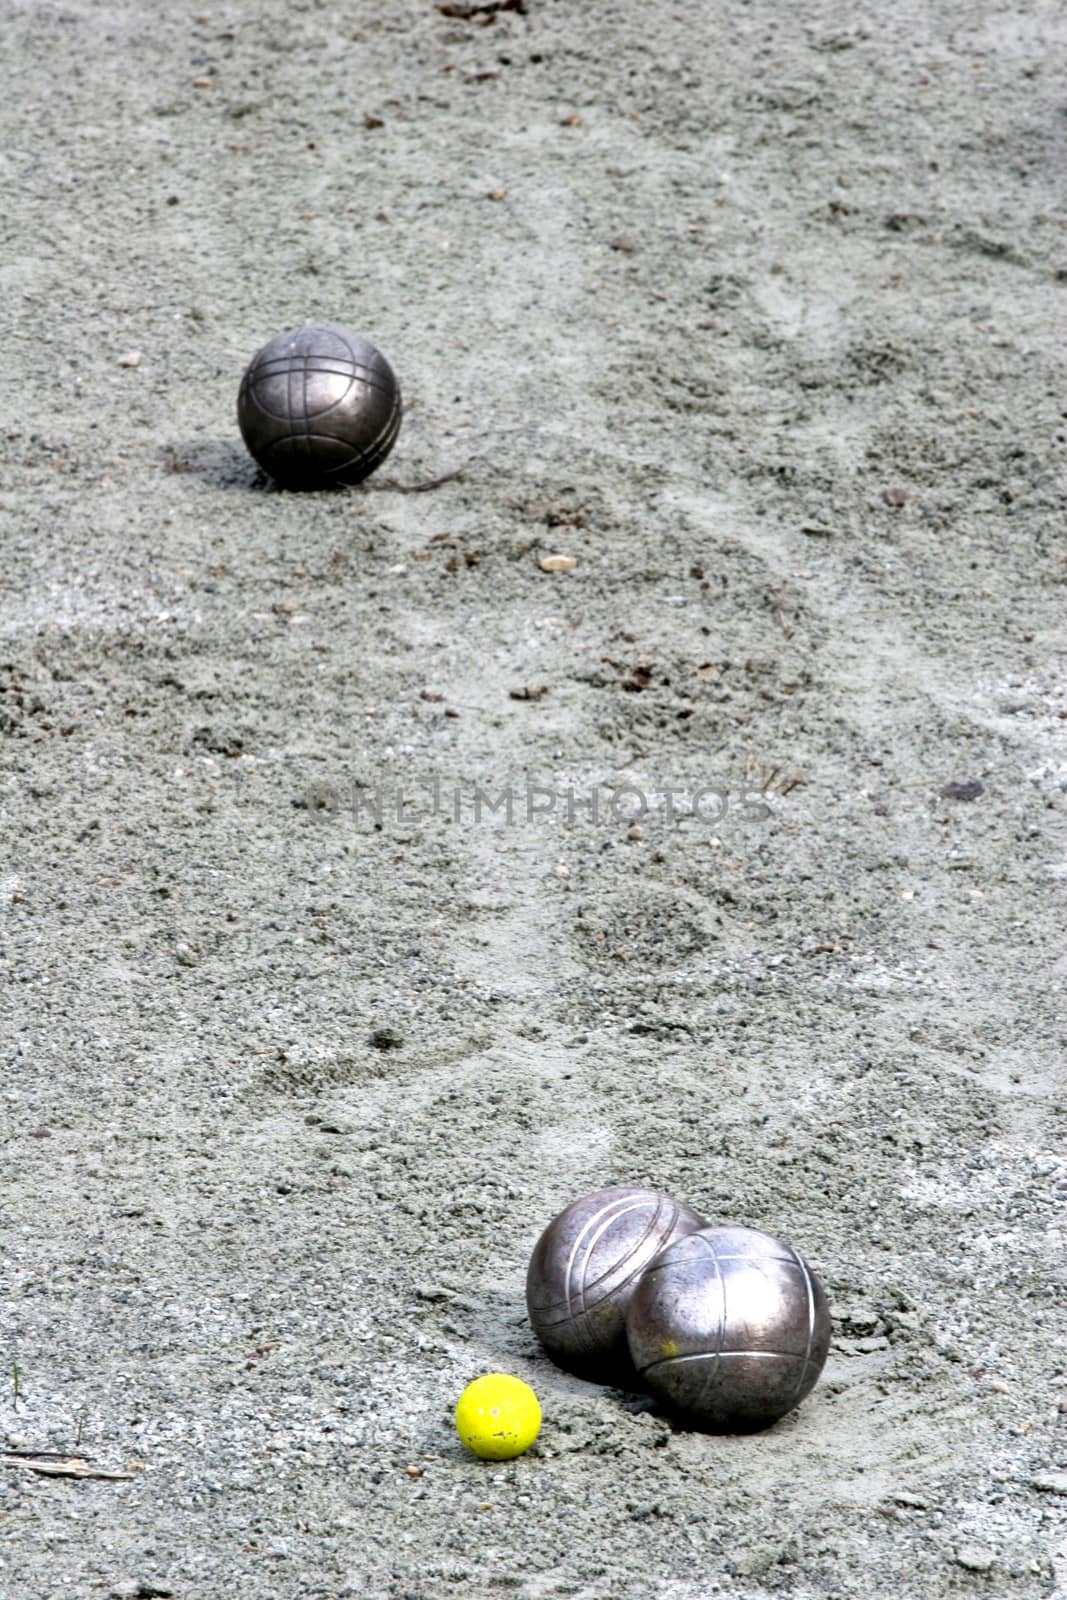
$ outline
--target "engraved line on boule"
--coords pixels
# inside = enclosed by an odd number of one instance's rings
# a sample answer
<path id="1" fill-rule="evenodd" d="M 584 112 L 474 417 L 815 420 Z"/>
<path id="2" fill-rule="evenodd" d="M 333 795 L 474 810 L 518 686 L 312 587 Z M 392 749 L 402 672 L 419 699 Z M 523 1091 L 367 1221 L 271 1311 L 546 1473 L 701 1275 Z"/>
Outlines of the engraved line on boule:
<path id="1" fill-rule="evenodd" d="M 656 1194 L 656 1207 L 645 1226 L 645 1231 L 625 1255 L 605 1272 L 599 1282 L 613 1273 L 617 1274 L 624 1271 L 636 1253 L 642 1250 L 651 1236 L 655 1234 L 665 1197 Z M 645 1203 L 645 1199 L 635 1200 L 625 1204 L 618 1214 L 619 1219 L 633 1211 L 637 1211 Z M 616 1290 L 625 1286 L 637 1268 L 632 1267 L 625 1274 L 620 1282 L 614 1286 Z M 589 1287 L 597 1287 L 596 1282 Z"/>
<path id="2" fill-rule="evenodd" d="M 576 1236 L 567 1264 L 565 1277 L 566 1313 L 568 1317 L 575 1317 L 570 1285 L 575 1275 L 575 1261 L 579 1252 L 588 1240 L 580 1274 L 578 1278 L 581 1306 L 580 1315 L 585 1316 L 587 1312 L 587 1291 L 594 1290 L 609 1276 L 613 1268 L 610 1264 L 598 1278 L 586 1285 L 585 1276 L 589 1260 L 597 1244 L 607 1230 L 630 1209 L 636 1208 L 617 1197 L 604 1205 L 602 1209 L 589 1218 Z"/>
<path id="3" fill-rule="evenodd" d="M 347 400 L 359 378 L 350 371 L 338 373 L 330 371 L 320 375 L 344 377 L 347 381 L 345 388 L 341 395 L 326 405 L 317 407 L 314 413 L 316 420 L 337 411 Z M 305 419 L 310 428 L 311 411 L 309 401 L 309 377 L 321 374 L 321 369 L 310 367 L 308 357 L 298 358 L 302 363 L 304 412 Z"/>
<path id="4" fill-rule="evenodd" d="M 342 363 L 339 357 L 337 366 L 316 366 L 309 364 L 319 358 L 295 355 L 285 358 L 274 358 L 255 367 L 249 377 L 251 386 L 257 386 L 299 370 L 311 375 L 335 376 L 347 378 L 349 383 L 345 398 L 353 385 L 357 382 L 388 396 L 393 393 L 392 387 L 384 381 L 377 381 L 370 368 L 362 367 L 355 363 Z M 257 394 L 257 402 L 262 404 Z"/>
<path id="5" fill-rule="evenodd" d="M 587 1325 L 588 1315 L 587 1290 L 596 1290 L 611 1274 L 614 1266 L 609 1266 L 600 1277 L 587 1285 L 586 1274 L 592 1254 L 605 1232 L 630 1211 L 636 1210 L 641 1202 L 628 1202 L 617 1197 L 590 1219 L 577 1238 L 570 1258 L 565 1282 L 568 1301 L 568 1310 L 582 1343 L 588 1352 L 594 1348 L 595 1341 Z M 572 1264 L 582 1244 L 587 1238 L 588 1242 L 578 1278 L 578 1292 L 581 1321 L 574 1317 L 571 1301 L 571 1286 Z"/>
<path id="6" fill-rule="evenodd" d="M 344 356 L 332 356 L 313 352 L 309 354 L 294 353 L 280 356 L 276 355 L 265 358 L 254 364 L 253 371 L 257 377 L 272 377 L 284 372 L 297 363 L 302 363 L 312 371 L 323 371 L 342 376 L 371 371 L 370 367 Z"/>
<path id="7" fill-rule="evenodd" d="M 790 1249 L 787 1255 L 775 1255 L 768 1252 L 754 1252 L 718 1253 L 716 1258 L 721 1261 L 744 1261 L 756 1263 L 763 1261 L 782 1261 L 792 1263 L 794 1259 L 794 1252 Z"/>
<path id="8" fill-rule="evenodd" d="M 312 429 L 312 410 L 310 406 L 309 379 L 316 371 L 307 364 L 307 358 L 296 357 L 292 370 L 301 373 L 302 389 L 304 396 L 304 431 L 309 436 Z M 343 393 L 326 405 L 315 406 L 315 421 L 330 415 L 332 411 L 338 411 L 352 392 L 357 381 L 351 373 L 327 373 L 330 378 L 347 378 Z M 296 366 L 296 360 L 302 360 L 302 366 Z"/>
<path id="9" fill-rule="evenodd" d="M 309 429 L 306 433 L 302 432 L 283 435 L 272 441 L 267 448 L 271 450 L 297 443 L 302 444 L 305 439 L 341 446 L 362 457 L 364 453 L 359 447 L 349 441 L 332 434 L 320 433 L 314 430 Z"/>
<path id="10" fill-rule="evenodd" d="M 814 1290 L 807 1264 L 803 1257 L 793 1248 L 792 1252 L 803 1275 L 808 1305 L 808 1334 L 804 1358 L 797 1387 L 798 1393 L 806 1379 L 813 1346 L 815 1324 L 815 1305 Z"/>
<path id="11" fill-rule="evenodd" d="M 295 352 L 284 355 L 275 355 L 254 361 L 251 370 L 256 377 L 275 376 L 285 371 L 292 363 L 301 362 L 307 364 L 319 362 L 322 366 L 310 366 L 310 370 L 332 372 L 339 376 L 355 375 L 368 382 L 376 383 L 379 375 L 373 364 L 362 361 L 355 357 L 313 352 L 305 354 Z M 389 387 L 379 382 L 378 387 Z"/>
<path id="12" fill-rule="evenodd" d="M 741 1261 L 755 1264 L 762 1260 L 789 1262 L 791 1265 L 793 1261 L 792 1254 L 784 1256 L 766 1254 L 761 1257 L 750 1253 L 734 1253 L 728 1254 L 716 1253 L 716 1261 L 721 1262 Z M 658 1273 L 668 1269 L 674 1264 L 672 1259 L 664 1262 L 655 1261 L 645 1270 L 649 1273 Z M 697 1234 L 683 1236 L 686 1238 L 697 1237 Z M 683 1241 L 671 1241 L 672 1245 Z"/>
<path id="13" fill-rule="evenodd" d="M 587 1353 L 595 1353 L 597 1342 L 589 1324 L 588 1291 L 597 1289 L 627 1265 L 633 1255 L 644 1243 L 659 1211 L 660 1202 L 658 1196 L 652 1221 L 646 1225 L 645 1233 L 618 1262 L 611 1262 L 600 1277 L 588 1285 L 585 1280 L 588 1263 L 603 1234 L 628 1214 L 638 1211 L 647 1203 L 647 1196 L 637 1197 L 623 1195 L 610 1201 L 588 1221 L 578 1236 L 568 1264 L 565 1282 L 568 1317 L 581 1345 Z M 589 1237 L 592 1229 L 594 1234 L 589 1240 L 578 1278 L 578 1290 L 581 1306 L 580 1316 L 576 1317 L 572 1311 L 571 1284 L 574 1258 L 583 1241 Z M 605 1290 L 596 1302 L 597 1307 L 628 1281 L 625 1276 L 611 1289 Z"/>
<path id="14" fill-rule="evenodd" d="M 256 353 L 255 361 L 283 361 L 289 359 L 311 358 L 350 362 L 369 367 L 385 359 L 381 352 L 369 341 L 358 335 L 350 337 L 335 330 L 311 325 L 292 334 L 277 336 L 263 344 Z"/>
<path id="15" fill-rule="evenodd" d="M 718 1374 L 718 1369 L 724 1352 L 723 1347 L 725 1342 L 727 1313 L 726 1299 L 727 1289 L 719 1254 L 711 1241 L 703 1233 L 697 1233 L 696 1237 L 705 1245 L 713 1261 L 719 1295 L 719 1325 L 714 1363 L 710 1371 L 705 1377 L 702 1394 L 705 1399 Z"/>
<path id="16" fill-rule="evenodd" d="M 399 431 L 401 416 L 399 397 L 394 400 L 394 408 L 376 437 L 363 448 L 353 446 L 359 453 L 367 469 L 368 475 L 390 451 Z"/>
<path id="17" fill-rule="evenodd" d="M 666 1198 L 669 1204 L 674 1205 L 674 1201 L 657 1193 L 655 1208 L 646 1225 L 643 1235 L 631 1248 L 629 1252 L 614 1264 L 613 1270 L 616 1275 L 623 1274 L 619 1282 L 615 1284 L 612 1292 L 616 1292 L 626 1286 L 638 1268 L 629 1264 L 636 1253 L 641 1251 L 649 1239 L 659 1231 L 659 1218 Z M 641 1202 L 636 1201 L 618 1214 L 620 1218 L 629 1212 L 638 1210 Z"/>
<path id="18" fill-rule="evenodd" d="M 714 1357 L 712 1352 L 703 1351 L 688 1354 L 662 1358 L 649 1364 L 642 1371 L 646 1373 L 661 1367 L 715 1359 L 716 1364 L 733 1359 L 750 1360 L 762 1360 L 799 1361 L 799 1356 L 785 1352 L 763 1351 L 719 1351 Z"/>
<path id="19" fill-rule="evenodd" d="M 303 377 L 295 361 L 290 363 L 286 374 L 290 439 L 295 443 L 300 437 L 302 432 L 310 434 L 310 420 L 306 414 L 306 395 Z M 310 461 L 311 449 L 310 440 L 303 446 L 305 458 Z"/>
<path id="20" fill-rule="evenodd" d="M 308 436 L 316 440 L 345 447 L 362 454 L 358 447 L 347 440 L 334 434 L 322 433 L 310 428 Z M 271 446 L 288 443 L 297 438 L 304 438 L 304 434 L 280 434 L 278 439 L 271 442 Z"/>
<path id="21" fill-rule="evenodd" d="M 616 1222 L 647 1204 L 647 1196 L 638 1198 L 618 1197 L 608 1203 L 588 1221 L 577 1237 L 568 1260 L 565 1279 L 566 1315 L 561 1321 L 574 1316 L 571 1283 L 575 1257 L 591 1229 L 597 1229 L 588 1246 L 582 1268 L 583 1278 L 580 1284 L 581 1316 L 587 1315 L 586 1293 L 596 1289 L 608 1279 L 622 1270 L 647 1240 L 654 1227 L 663 1201 L 658 1196 L 655 1210 L 642 1235 L 619 1261 L 610 1263 L 597 1279 L 588 1284 L 584 1283 L 584 1272 L 592 1253 L 603 1234 Z M 628 1278 L 624 1275 L 620 1286 L 624 1285 Z"/>
<path id="22" fill-rule="evenodd" d="M 276 370 L 267 371 L 268 362 L 263 364 L 246 377 L 247 386 L 258 409 L 270 419 L 285 421 L 292 420 L 293 410 L 274 411 L 266 404 L 260 391 L 262 387 L 279 377 L 285 377 L 289 379 L 288 389 L 290 404 L 293 396 L 293 379 L 299 373 L 303 376 L 304 399 L 304 411 L 307 412 L 307 382 L 309 375 L 339 376 L 348 380 L 344 393 L 329 404 L 316 409 L 315 416 L 324 416 L 340 407 L 349 397 L 354 386 L 358 383 L 396 400 L 396 391 L 385 384 L 376 382 L 350 367 L 340 370 L 312 367 L 308 365 L 309 358 L 293 355 L 278 363 Z"/>
<path id="23" fill-rule="evenodd" d="M 398 393 L 394 398 L 391 412 L 375 439 L 366 446 L 365 457 L 369 457 L 374 450 L 384 444 L 391 444 L 399 429 L 401 417 L 401 406 Z"/>

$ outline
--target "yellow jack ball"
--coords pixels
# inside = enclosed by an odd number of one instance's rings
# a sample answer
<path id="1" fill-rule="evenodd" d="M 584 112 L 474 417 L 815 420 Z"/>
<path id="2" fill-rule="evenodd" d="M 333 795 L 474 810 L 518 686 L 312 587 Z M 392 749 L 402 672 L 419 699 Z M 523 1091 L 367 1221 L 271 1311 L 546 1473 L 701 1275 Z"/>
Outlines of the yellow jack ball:
<path id="1" fill-rule="evenodd" d="M 492 1373 L 475 1380 L 465 1389 L 456 1406 L 455 1425 L 462 1443 L 477 1456 L 491 1460 L 506 1460 L 519 1456 L 527 1450 L 537 1437 L 541 1422 L 541 1409 L 534 1391 L 520 1379 L 501 1373 Z"/>

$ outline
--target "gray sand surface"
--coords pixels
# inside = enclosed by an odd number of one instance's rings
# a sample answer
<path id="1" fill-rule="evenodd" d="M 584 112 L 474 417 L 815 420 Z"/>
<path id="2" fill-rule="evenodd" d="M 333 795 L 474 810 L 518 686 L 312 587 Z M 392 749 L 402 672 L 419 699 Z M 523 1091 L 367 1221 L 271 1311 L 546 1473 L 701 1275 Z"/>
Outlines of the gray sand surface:
<path id="1" fill-rule="evenodd" d="M 0 1597 L 28 1600 L 171 1594 L 181 1600 L 434 1600 L 451 1595 L 673 1600 L 1067 1594 L 1067 1370 L 1062 1309 L 1067 717 L 1063 516 L 1067 11 L 1057 3 L 536 0 L 485 23 L 444 17 L 431 1 L 3 0 L 0 250 L 0 739 L 2 807 L 0 1439 L 11 1449 L 79 1450 L 130 1479 L 76 1482 L 0 1466 Z M 823 1381 L 801 1408 L 762 1436 L 718 1439 L 673 1428 L 647 1398 L 583 1383 L 548 1364 L 524 1320 L 524 1266 L 544 1222 L 577 1193 L 626 1180 L 672 1189 L 709 1215 L 784 1234 L 817 1264 L 832 1299 L 836 1337 Z M 242 366 L 272 333 L 314 319 L 348 324 L 378 342 L 402 378 L 408 415 L 394 456 L 364 489 L 300 497 L 271 490 L 241 449 L 233 409 Z M 541 1442 L 518 1462 L 488 1466 L 462 1453 L 449 1417 L 464 1383 L 492 1368 L 527 1378 L 545 1408 Z M 390 489 L 467 466 L 463 476 L 422 495 Z"/>

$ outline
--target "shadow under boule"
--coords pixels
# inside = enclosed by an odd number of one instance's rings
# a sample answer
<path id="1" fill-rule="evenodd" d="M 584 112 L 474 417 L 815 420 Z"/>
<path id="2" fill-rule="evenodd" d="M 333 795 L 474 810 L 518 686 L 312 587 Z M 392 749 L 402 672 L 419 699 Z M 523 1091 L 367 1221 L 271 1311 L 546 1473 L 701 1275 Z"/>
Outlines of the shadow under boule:
<path id="1" fill-rule="evenodd" d="M 162 451 L 164 470 L 169 474 L 190 476 L 215 489 L 246 493 L 250 491 L 264 492 L 275 488 L 271 481 L 250 456 L 240 440 L 196 440 L 176 441 L 165 446 Z"/>

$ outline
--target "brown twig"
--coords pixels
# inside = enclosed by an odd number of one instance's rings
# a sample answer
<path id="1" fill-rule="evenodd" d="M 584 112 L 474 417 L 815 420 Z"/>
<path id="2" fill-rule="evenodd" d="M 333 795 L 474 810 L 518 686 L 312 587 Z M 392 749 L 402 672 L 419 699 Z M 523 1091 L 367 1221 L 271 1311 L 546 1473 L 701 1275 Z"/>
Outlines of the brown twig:
<path id="1" fill-rule="evenodd" d="M 487 0 L 487 3 L 475 4 L 454 3 L 454 0 L 444 0 L 436 6 L 437 11 L 447 18 L 473 22 L 479 26 L 489 26 L 494 22 L 498 13 L 507 12 L 525 13 L 525 0 Z"/>
<path id="2" fill-rule="evenodd" d="M 359 485 L 356 492 L 364 492 L 369 489 L 411 494 L 429 492 L 461 477 L 474 458 L 471 457 L 459 467 L 432 479 L 413 484 L 402 484 L 394 480 L 383 480 Z"/>
<path id="3" fill-rule="evenodd" d="M 90 1478 L 119 1481 L 131 1480 L 135 1475 L 127 1471 L 116 1471 L 97 1466 L 88 1459 L 78 1456 L 61 1456 L 51 1452 L 5 1451 L 0 1457 L 0 1464 L 18 1466 L 43 1475 L 70 1477 L 83 1479 Z"/>
<path id="4" fill-rule="evenodd" d="M 785 607 L 784 584 L 771 584 L 768 589 L 768 594 L 771 600 L 772 612 L 776 621 L 787 638 L 791 636 L 792 630 L 785 621 Z"/>

